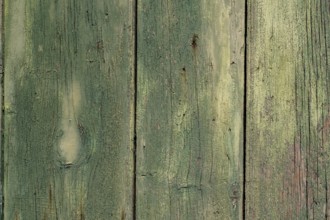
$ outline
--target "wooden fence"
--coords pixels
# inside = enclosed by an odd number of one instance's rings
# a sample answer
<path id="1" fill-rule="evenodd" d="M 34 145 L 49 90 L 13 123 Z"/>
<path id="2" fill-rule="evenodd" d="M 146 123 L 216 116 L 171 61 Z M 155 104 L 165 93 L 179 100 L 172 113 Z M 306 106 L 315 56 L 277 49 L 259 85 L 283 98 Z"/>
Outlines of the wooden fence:
<path id="1" fill-rule="evenodd" d="M 2 114 L 1 157 L 3 220 L 56 219 L 60 220 L 81 219 L 139 219 L 143 220 L 180 219 L 195 220 L 210 219 L 330 219 L 330 0 L 324 0 L 59 0 L 4 0 L 0 10 L 4 12 L 1 21 L 1 48 Z"/>

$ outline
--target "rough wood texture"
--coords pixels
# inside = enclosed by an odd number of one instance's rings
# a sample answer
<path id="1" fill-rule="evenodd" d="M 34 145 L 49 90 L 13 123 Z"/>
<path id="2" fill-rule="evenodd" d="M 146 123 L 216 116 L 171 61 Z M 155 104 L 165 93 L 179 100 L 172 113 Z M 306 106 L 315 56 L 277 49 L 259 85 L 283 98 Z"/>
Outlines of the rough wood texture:
<path id="1" fill-rule="evenodd" d="M 250 0 L 248 7 L 248 67 L 247 144 L 246 219 L 328 219 L 330 215 L 330 184 L 330 138 L 330 72 L 329 68 L 330 58 L 330 2 L 325 0 L 317 1 L 313 0 L 275 1 Z"/>
<path id="2" fill-rule="evenodd" d="M 242 215 L 242 153 L 244 62 L 244 0 L 229 1 L 207 0 L 160 1 L 146 0 L 138 3 L 138 82 L 137 137 L 137 219 L 239 219 Z"/>
<path id="3" fill-rule="evenodd" d="M 0 219 L 2 218 L 3 214 L 3 147 L 4 149 L 3 142 L 3 132 L 4 134 L 3 127 L 3 91 L 4 87 L 3 80 L 4 77 L 3 72 L 3 55 L 4 57 L 3 48 L 3 34 L 4 36 L 3 29 L 3 0 L 0 0 L 0 110 L 0 160 Z"/>
<path id="4" fill-rule="evenodd" d="M 133 5 L 132 0 L 99 0 L 95 1 L 85 0 L 59 0 L 55 1 L 19 0 L 5 0 L 5 36 L 6 42 L 5 59 L 5 172 L 4 193 L 5 197 L 4 218 L 9 220 L 20 219 L 132 219 L 132 211 L 133 153 L 132 148 L 133 138 L 134 82 L 133 78 L 134 62 Z"/>

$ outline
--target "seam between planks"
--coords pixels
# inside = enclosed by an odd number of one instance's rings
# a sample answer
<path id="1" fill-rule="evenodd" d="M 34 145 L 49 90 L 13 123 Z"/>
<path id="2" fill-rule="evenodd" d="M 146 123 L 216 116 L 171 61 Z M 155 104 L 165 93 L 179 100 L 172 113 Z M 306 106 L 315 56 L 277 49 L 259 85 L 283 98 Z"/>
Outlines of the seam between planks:
<path id="1" fill-rule="evenodd" d="M 244 21 L 244 73 L 244 98 L 243 109 L 243 182 L 242 209 L 242 219 L 246 219 L 246 162 L 247 142 L 247 91 L 248 87 L 247 89 L 248 84 L 247 81 L 248 77 L 247 68 L 247 53 L 248 33 L 248 1 L 250 0 L 245 0 Z"/>
<path id="2" fill-rule="evenodd" d="M 138 30 L 138 25 L 137 27 L 138 21 L 138 0 L 133 0 L 133 9 L 134 13 L 133 17 L 134 21 L 133 20 L 134 28 L 134 80 L 134 115 L 134 125 L 133 127 L 134 131 L 133 156 L 133 179 L 133 210 L 133 220 L 135 220 L 137 216 L 136 213 L 137 191 L 136 193 L 137 187 L 137 101 L 138 87 L 137 78 L 138 74 L 137 65 L 138 65 L 137 61 L 137 57 L 138 53 L 137 50 Z"/>
<path id="3" fill-rule="evenodd" d="M 0 106 L 1 110 L 0 125 L 0 156 L 0 197 L 1 201 L 0 208 L 0 219 L 4 219 L 4 192 L 3 188 L 4 184 L 4 135 L 4 0 L 0 0 L 0 15 L 1 21 L 0 34 L 0 44 L 1 49 L 0 60 L 1 60 L 0 67 L 0 93 L 1 91 L 0 100 Z"/>

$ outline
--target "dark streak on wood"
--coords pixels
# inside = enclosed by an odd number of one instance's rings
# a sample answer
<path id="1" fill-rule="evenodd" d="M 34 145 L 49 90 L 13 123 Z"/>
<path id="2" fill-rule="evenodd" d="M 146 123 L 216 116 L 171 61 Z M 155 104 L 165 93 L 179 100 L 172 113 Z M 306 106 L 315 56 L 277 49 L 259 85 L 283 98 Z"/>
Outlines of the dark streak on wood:
<path id="1" fill-rule="evenodd" d="M 121 215 L 121 220 L 125 220 L 126 219 L 126 215 L 125 210 L 122 210 Z"/>
<path id="2" fill-rule="evenodd" d="M 48 194 L 49 198 L 49 209 L 52 209 L 53 207 L 53 195 L 51 186 L 49 186 L 49 196 Z"/>
<path id="3" fill-rule="evenodd" d="M 199 38 L 197 34 L 194 34 L 192 38 L 191 45 L 194 50 L 196 49 L 198 45 L 197 42 Z"/>

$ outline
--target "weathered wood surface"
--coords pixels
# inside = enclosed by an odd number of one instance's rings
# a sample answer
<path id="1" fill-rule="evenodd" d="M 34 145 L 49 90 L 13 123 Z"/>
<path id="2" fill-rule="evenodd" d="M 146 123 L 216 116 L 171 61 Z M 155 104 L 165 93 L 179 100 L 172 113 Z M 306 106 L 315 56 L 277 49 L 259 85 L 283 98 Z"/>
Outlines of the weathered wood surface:
<path id="1" fill-rule="evenodd" d="M 4 157 L 5 168 L 4 192 L 5 198 L 4 219 L 132 219 L 133 167 L 134 61 L 134 6 L 132 0 L 121 1 L 109 0 L 60 0 L 56 1 L 18 0 L 5 0 L 5 136 Z"/>
<path id="2" fill-rule="evenodd" d="M 248 70 L 247 118 L 246 195 L 246 219 L 330 219 L 330 154 L 330 126 L 330 72 L 329 68 L 330 58 L 330 2 L 326 0 L 317 1 L 311 0 L 275 1 L 249 0 L 248 5 L 248 54 L 247 58 Z"/>
<path id="3" fill-rule="evenodd" d="M 2 219 L 3 213 L 3 163 L 3 132 L 4 134 L 3 127 L 3 91 L 4 87 L 3 82 L 4 75 L 3 68 L 3 55 L 4 57 L 3 48 L 3 0 L 0 0 L 0 110 L 0 160 L 0 219 Z"/>
<path id="4" fill-rule="evenodd" d="M 243 219 L 308 219 L 328 219 L 330 215 L 330 154 L 330 66 L 330 2 L 326 0 L 263 1 L 259 0 L 198 0 L 138 1 L 136 16 L 135 0 L 114 1 L 64 0 L 53 1 L 19 0 L 5 0 L 4 30 L 5 48 L 2 52 L 3 32 L 0 36 L 0 56 L 4 55 L 4 64 L 0 63 L 0 81 L 3 77 L 1 67 L 5 67 L 4 87 L 4 116 L 0 114 L 0 121 L 4 120 L 4 141 L 0 135 L 0 158 L 4 156 L 3 192 L 5 200 L 3 219 Z M 244 166 L 243 162 L 244 112 L 246 112 L 246 139 L 245 190 L 243 184 Z M 247 6 L 247 57 L 244 57 L 245 10 Z M 134 139 L 135 127 L 137 148 L 134 156 Z M 244 61 L 248 75 L 244 83 Z M 135 15 L 139 24 L 135 30 Z M 0 105 L 3 92 L 0 88 Z M 3 30 L 1 16 L 0 29 Z"/>
<path id="5" fill-rule="evenodd" d="M 138 2 L 137 68 L 138 72 L 137 127 L 137 196 L 136 210 L 137 219 L 238 219 L 242 218 L 243 130 L 244 58 L 244 0 L 229 1 L 207 0 L 160 1 L 146 0 Z"/>

